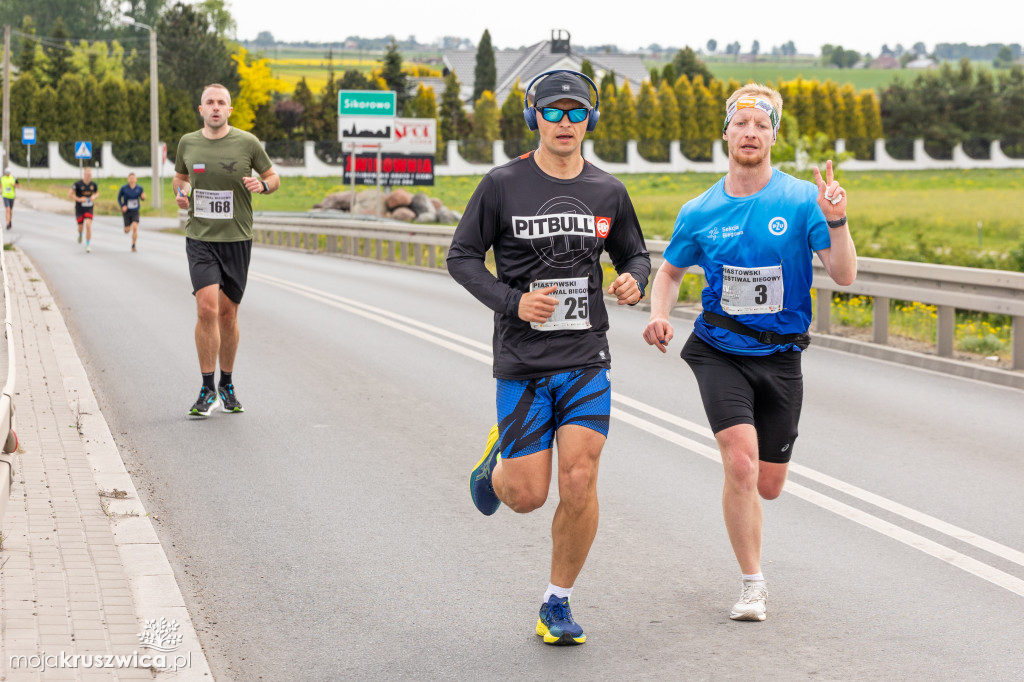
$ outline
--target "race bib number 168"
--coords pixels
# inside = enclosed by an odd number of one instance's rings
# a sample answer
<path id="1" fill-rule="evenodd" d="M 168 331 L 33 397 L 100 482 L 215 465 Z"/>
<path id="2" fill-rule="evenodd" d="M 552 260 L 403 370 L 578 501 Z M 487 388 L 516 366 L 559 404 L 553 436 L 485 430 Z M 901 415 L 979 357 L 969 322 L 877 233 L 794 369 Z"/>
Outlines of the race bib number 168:
<path id="1" fill-rule="evenodd" d="M 231 190 L 222 191 L 202 190 L 197 189 L 193 191 L 194 211 L 194 216 L 199 218 L 214 219 L 233 219 L 233 194 Z"/>

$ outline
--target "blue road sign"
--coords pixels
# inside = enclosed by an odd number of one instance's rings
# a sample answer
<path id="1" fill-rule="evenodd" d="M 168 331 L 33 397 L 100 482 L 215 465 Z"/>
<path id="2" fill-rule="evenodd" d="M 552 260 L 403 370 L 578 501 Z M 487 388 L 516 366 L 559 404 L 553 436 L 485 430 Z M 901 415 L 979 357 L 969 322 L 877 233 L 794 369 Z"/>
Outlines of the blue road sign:
<path id="1" fill-rule="evenodd" d="M 92 143 L 89 141 L 75 141 L 75 159 L 88 159 L 92 158 Z"/>
<path id="2" fill-rule="evenodd" d="M 34 145 L 36 142 L 36 127 L 22 127 L 22 144 L 27 145 Z"/>

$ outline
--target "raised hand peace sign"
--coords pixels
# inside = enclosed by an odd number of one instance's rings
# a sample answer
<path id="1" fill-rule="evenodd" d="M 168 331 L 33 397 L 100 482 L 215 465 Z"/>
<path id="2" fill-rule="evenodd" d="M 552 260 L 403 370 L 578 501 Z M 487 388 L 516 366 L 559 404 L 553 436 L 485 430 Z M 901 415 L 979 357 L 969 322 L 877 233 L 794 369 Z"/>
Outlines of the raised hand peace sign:
<path id="1" fill-rule="evenodd" d="M 847 214 L 847 201 L 846 192 L 834 178 L 832 160 L 827 160 L 826 165 L 826 175 L 824 180 L 817 166 L 813 168 L 818 190 L 818 204 L 821 208 L 827 220 L 838 220 Z"/>

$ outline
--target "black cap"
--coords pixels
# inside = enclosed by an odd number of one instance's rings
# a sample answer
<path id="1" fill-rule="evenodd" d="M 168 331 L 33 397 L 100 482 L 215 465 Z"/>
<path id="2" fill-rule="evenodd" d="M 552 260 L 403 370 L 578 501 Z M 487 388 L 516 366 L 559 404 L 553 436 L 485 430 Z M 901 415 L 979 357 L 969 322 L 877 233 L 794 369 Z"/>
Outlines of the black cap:
<path id="1" fill-rule="evenodd" d="M 590 88 L 584 79 L 571 73 L 563 72 L 558 72 L 544 78 L 535 89 L 534 101 L 537 108 L 541 108 L 562 99 L 570 99 L 579 102 L 587 107 L 592 108 L 590 97 Z"/>

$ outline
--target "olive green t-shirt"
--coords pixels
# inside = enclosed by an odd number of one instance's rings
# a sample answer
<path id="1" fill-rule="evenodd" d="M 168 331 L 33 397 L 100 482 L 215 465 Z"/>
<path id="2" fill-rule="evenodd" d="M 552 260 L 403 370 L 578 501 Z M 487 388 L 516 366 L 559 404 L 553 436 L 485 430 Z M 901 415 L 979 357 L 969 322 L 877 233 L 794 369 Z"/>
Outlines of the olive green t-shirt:
<path id="1" fill-rule="evenodd" d="M 251 240 L 253 219 L 251 193 L 243 185 L 243 178 L 251 175 L 254 169 L 260 175 L 272 167 L 271 161 L 255 135 L 232 127 L 224 138 L 210 140 L 203 135 L 201 130 L 183 135 L 179 140 L 175 164 L 176 173 L 188 175 L 192 191 L 190 199 L 186 236 L 197 240 L 219 242 Z"/>

